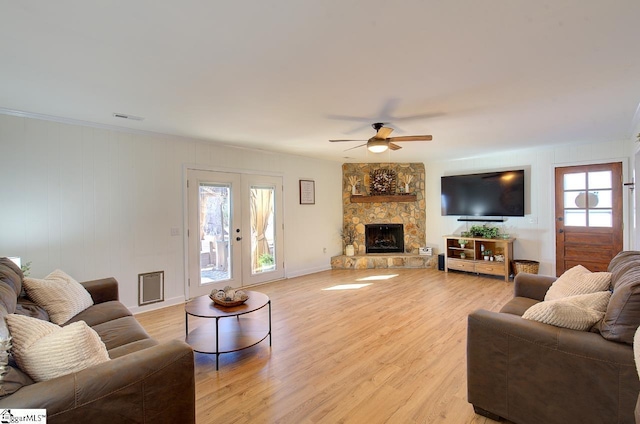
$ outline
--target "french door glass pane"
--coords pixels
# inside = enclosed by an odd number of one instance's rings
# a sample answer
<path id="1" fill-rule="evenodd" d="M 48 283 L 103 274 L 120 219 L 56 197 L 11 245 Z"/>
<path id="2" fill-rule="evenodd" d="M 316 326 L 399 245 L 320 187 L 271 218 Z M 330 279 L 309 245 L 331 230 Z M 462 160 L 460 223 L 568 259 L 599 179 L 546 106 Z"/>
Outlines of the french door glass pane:
<path id="1" fill-rule="evenodd" d="M 612 208 L 613 205 L 612 200 L 612 190 L 600 190 L 596 191 L 589 191 L 590 196 L 590 200 L 589 205 L 590 208 Z"/>
<path id="2" fill-rule="evenodd" d="M 230 279 L 229 254 L 229 218 L 231 186 L 228 184 L 200 183 L 199 190 L 199 203 L 200 243 L 201 247 L 200 256 L 201 280 L 202 284 Z"/>
<path id="3" fill-rule="evenodd" d="M 612 210 L 589 210 L 589 227 L 612 227 Z"/>
<path id="4" fill-rule="evenodd" d="M 582 190 L 586 189 L 586 182 L 585 173 L 573 173 L 569 174 L 564 174 L 564 190 Z"/>
<path id="5" fill-rule="evenodd" d="M 611 171 L 601 171 L 597 172 L 588 172 L 588 185 L 590 189 L 608 189 L 612 188 L 612 175 Z"/>
<path id="6" fill-rule="evenodd" d="M 274 247 L 275 243 L 274 230 L 274 205 L 275 189 L 272 187 L 258 186 L 251 186 L 250 191 L 251 240 L 251 273 L 256 274 L 268 271 L 274 270 L 276 261 Z"/>
<path id="7" fill-rule="evenodd" d="M 585 192 L 583 191 L 570 191 L 568 192 L 564 192 L 564 206 L 566 209 L 582 207 L 583 209 L 585 206 L 584 204 L 580 205 L 580 201 L 578 200 L 578 196 L 582 195 L 583 197 Z"/>
<path id="8" fill-rule="evenodd" d="M 565 210 L 565 215 L 564 219 L 565 223 L 565 226 L 586 226 L 586 210 Z"/>

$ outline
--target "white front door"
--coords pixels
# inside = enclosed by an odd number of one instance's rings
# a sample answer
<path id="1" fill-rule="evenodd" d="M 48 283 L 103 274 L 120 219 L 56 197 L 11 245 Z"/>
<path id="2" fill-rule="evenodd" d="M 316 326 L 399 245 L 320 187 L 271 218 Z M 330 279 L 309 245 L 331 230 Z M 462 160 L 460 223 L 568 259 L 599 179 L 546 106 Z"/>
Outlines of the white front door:
<path id="1" fill-rule="evenodd" d="M 188 169 L 187 173 L 188 255 L 188 282 L 187 299 L 208 294 L 213 290 L 229 286 L 236 288 L 284 278 L 282 204 L 282 177 Z"/>

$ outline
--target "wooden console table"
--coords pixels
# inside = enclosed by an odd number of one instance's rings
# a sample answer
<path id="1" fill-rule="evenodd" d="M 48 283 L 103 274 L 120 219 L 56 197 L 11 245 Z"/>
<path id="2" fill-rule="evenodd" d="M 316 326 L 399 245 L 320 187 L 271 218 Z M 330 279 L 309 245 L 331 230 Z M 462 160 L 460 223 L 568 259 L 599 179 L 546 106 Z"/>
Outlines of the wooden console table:
<path id="1" fill-rule="evenodd" d="M 510 268 L 510 263 L 513 258 L 513 243 L 516 238 L 500 239 L 487 239 L 449 235 L 444 237 L 445 253 L 445 272 L 450 269 L 454 270 L 501 276 L 508 282 L 511 273 Z M 491 250 L 493 255 L 503 255 L 504 261 L 487 261 L 483 259 L 482 250 L 483 245 L 485 250 Z M 467 240 L 469 242 L 463 247 L 457 242 L 461 239 Z"/>

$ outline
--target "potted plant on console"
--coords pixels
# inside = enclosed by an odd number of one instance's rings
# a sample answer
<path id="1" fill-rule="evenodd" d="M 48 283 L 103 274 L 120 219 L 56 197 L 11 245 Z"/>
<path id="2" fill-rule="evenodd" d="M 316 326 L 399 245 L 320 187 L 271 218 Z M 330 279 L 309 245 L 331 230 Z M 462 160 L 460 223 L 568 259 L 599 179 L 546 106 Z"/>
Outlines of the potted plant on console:
<path id="1" fill-rule="evenodd" d="M 497 238 L 499 234 L 499 229 L 496 227 L 490 227 L 486 225 L 479 226 L 473 225 L 469 230 L 469 231 L 473 237 L 485 238 L 488 239 Z"/>
<path id="2" fill-rule="evenodd" d="M 458 240 L 458 244 L 460 245 L 460 248 L 464 249 L 469 242 L 468 240 L 462 238 Z"/>

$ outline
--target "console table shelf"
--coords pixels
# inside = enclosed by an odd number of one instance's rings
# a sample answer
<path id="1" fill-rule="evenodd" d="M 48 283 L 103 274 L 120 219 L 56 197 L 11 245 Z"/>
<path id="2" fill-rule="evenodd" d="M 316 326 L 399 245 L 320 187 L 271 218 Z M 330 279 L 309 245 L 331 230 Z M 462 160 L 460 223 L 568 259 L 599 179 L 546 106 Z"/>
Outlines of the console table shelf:
<path id="1" fill-rule="evenodd" d="M 505 281 L 509 281 L 510 271 L 510 263 L 513 258 L 513 246 L 514 238 L 504 239 L 487 239 L 450 235 L 444 236 L 445 252 L 445 272 L 449 269 L 484 274 L 503 276 Z M 483 245 L 485 250 L 491 250 L 493 255 L 502 255 L 503 261 L 488 261 L 483 259 Z M 458 242 L 463 239 L 469 242 L 463 248 Z"/>
<path id="2" fill-rule="evenodd" d="M 379 195 L 373 196 L 355 195 L 351 195 L 350 199 L 352 203 L 377 203 L 400 202 L 414 202 L 417 200 L 417 196 L 412 194 L 406 194 L 404 195 Z"/>

